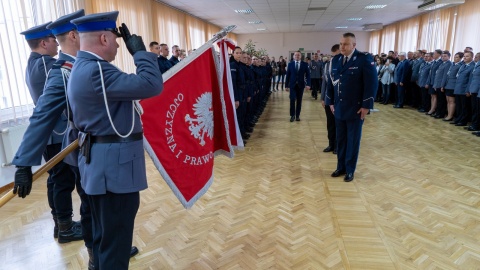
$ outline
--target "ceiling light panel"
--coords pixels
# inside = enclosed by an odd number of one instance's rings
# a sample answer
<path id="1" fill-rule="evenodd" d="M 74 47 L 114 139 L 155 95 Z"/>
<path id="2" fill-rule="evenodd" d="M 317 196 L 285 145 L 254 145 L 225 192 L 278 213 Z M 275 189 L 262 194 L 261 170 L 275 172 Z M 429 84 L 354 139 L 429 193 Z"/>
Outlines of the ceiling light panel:
<path id="1" fill-rule="evenodd" d="M 381 9 L 386 7 L 388 5 L 369 5 L 365 7 L 365 9 L 372 10 L 377 9 Z"/>

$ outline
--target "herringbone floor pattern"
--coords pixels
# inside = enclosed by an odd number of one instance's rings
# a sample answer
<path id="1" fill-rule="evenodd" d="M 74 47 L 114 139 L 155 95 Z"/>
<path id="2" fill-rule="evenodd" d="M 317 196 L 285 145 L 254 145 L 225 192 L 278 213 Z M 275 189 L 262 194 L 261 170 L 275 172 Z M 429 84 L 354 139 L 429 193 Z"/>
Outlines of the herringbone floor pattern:
<path id="1" fill-rule="evenodd" d="M 319 101 L 312 100 L 307 91 L 304 97 L 302 121 L 290 123 L 288 113 L 289 100 L 286 92 L 272 93 L 269 103 L 244 151 L 236 153 L 235 159 L 220 157 L 215 160 L 215 179 L 210 189 L 191 210 L 184 210 L 147 157 L 149 189 L 141 193 L 141 206 L 136 219 L 134 242 L 141 252 L 130 261 L 130 269 L 376 269 L 480 269 L 480 196 L 479 151 L 480 139 L 459 128 L 409 109 L 395 110 L 390 106 L 376 105 L 380 110 L 368 116 L 364 126 L 360 157 L 354 182 L 348 183 L 329 176 L 336 166 L 336 155 L 321 152 L 327 145 L 325 115 Z M 32 194 L 25 200 L 16 198 L 0 209 L 0 269 L 85 269 L 88 256 L 85 247 L 79 242 L 60 245 L 52 237 L 53 224 L 46 199 L 45 179 L 35 182 Z M 73 196 L 78 209 L 78 196 Z"/>

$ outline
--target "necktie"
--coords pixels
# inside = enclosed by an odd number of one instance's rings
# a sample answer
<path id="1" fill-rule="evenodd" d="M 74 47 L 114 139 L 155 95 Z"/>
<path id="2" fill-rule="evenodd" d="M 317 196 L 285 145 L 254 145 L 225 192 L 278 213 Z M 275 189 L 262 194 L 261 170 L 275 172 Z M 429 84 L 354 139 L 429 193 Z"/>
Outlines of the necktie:
<path id="1" fill-rule="evenodd" d="M 297 60 L 296 65 L 296 69 L 298 72 L 299 68 L 299 62 Z"/>
<path id="2" fill-rule="evenodd" d="M 345 57 L 345 60 L 343 64 L 345 65 L 348 61 L 348 57 Z"/>

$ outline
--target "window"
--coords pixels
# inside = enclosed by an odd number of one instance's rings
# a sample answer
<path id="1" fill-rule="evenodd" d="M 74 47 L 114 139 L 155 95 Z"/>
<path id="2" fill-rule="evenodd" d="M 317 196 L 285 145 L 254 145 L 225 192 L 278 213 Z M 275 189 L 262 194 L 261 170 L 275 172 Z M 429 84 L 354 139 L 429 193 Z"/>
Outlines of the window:
<path id="1" fill-rule="evenodd" d="M 20 35 L 21 32 L 31 27 L 53 20 L 58 17 L 71 12 L 78 10 L 78 1 L 70 0 L 61 1 L 47 0 L 20 0 L 16 1 L 4 0 L 0 0 L 0 93 L 0 127 L 12 126 L 26 121 L 31 114 L 33 109 L 33 102 L 25 82 L 25 70 L 30 51 L 23 35 Z"/>

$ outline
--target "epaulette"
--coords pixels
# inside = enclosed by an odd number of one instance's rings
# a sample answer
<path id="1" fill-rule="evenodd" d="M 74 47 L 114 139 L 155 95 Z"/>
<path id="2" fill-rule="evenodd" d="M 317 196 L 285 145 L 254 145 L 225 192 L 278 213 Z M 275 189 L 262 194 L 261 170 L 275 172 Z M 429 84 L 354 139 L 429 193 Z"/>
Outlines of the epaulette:
<path id="1" fill-rule="evenodd" d="M 57 60 L 53 66 L 52 65 L 52 69 L 57 69 L 64 68 L 70 70 L 72 69 L 73 65 L 73 63 L 65 60 Z"/>

